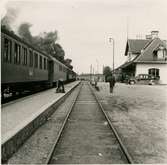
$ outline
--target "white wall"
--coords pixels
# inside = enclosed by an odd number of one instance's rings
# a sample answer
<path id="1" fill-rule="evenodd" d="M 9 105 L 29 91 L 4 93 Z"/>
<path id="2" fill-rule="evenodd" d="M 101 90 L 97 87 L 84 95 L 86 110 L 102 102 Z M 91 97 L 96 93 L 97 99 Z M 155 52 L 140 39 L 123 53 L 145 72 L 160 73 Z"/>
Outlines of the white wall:
<path id="1" fill-rule="evenodd" d="M 137 76 L 139 74 L 148 74 L 148 69 L 152 68 L 156 68 L 159 69 L 160 79 L 160 83 L 163 84 L 167 84 L 167 64 L 136 64 L 136 72 L 135 76 Z"/>

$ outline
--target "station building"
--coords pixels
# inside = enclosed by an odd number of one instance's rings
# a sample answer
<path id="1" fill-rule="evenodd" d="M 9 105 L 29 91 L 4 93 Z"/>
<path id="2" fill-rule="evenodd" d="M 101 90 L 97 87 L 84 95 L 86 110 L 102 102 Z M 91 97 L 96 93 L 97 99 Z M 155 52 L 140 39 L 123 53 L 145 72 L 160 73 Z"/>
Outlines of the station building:
<path id="1" fill-rule="evenodd" d="M 161 40 L 158 36 L 158 31 L 152 31 L 151 34 L 146 36 L 146 39 L 128 39 L 126 44 L 125 55 L 126 57 L 127 55 L 127 61 L 122 65 L 116 69 L 115 68 L 115 72 L 117 79 L 121 80 L 125 79 L 126 76 L 133 77 L 144 74 L 151 75 L 155 77 L 159 80 L 159 84 L 167 84 L 167 43 L 165 40 Z"/>

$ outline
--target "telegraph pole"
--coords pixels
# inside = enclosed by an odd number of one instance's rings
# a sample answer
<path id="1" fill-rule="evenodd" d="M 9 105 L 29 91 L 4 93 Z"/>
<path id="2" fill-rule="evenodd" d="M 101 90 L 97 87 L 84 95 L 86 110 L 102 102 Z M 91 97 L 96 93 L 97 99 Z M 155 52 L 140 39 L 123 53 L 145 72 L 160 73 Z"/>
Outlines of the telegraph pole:
<path id="1" fill-rule="evenodd" d="M 112 40 L 113 44 L 113 76 L 114 74 L 114 51 L 115 43 L 113 38 L 109 38 L 109 40 L 110 44 Z"/>
<path id="2" fill-rule="evenodd" d="M 90 66 L 90 83 L 92 80 L 92 63 Z"/>

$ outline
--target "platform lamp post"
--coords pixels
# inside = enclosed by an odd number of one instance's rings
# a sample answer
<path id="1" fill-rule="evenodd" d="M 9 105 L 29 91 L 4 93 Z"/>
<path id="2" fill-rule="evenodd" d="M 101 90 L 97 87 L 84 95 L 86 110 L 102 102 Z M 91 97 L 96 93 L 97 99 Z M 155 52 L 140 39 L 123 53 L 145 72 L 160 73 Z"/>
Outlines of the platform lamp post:
<path id="1" fill-rule="evenodd" d="M 90 83 L 92 83 L 92 63 L 90 66 Z"/>
<path id="2" fill-rule="evenodd" d="M 115 43 L 114 38 L 111 38 L 110 36 L 109 41 L 110 43 L 113 42 L 113 76 L 114 74 L 114 51 Z"/>
<path id="3" fill-rule="evenodd" d="M 95 71 L 93 66 L 93 78 L 92 76 L 94 82 L 94 71 Z"/>

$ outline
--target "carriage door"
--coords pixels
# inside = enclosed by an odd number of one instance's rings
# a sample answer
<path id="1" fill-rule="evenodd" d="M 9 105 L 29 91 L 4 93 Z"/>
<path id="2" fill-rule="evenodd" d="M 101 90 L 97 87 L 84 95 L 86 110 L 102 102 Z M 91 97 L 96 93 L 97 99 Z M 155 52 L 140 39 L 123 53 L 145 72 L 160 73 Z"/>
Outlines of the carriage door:
<path id="1" fill-rule="evenodd" d="M 53 86 L 53 82 L 54 68 L 54 62 L 52 61 L 48 61 L 48 78 L 50 86 Z"/>

